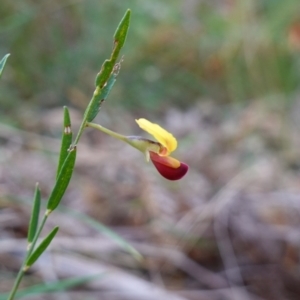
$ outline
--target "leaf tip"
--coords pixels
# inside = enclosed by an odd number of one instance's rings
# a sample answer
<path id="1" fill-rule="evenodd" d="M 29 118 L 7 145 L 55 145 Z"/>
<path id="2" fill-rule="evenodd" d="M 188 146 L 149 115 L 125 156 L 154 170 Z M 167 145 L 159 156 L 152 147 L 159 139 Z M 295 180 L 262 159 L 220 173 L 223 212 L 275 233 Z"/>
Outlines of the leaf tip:
<path id="1" fill-rule="evenodd" d="M 125 41 L 130 23 L 131 11 L 132 10 L 128 9 L 127 10 L 125 13 L 125 14 L 120 22 L 118 27 L 114 35 L 115 44 L 117 42 L 120 42 L 120 48 L 122 47 Z"/>

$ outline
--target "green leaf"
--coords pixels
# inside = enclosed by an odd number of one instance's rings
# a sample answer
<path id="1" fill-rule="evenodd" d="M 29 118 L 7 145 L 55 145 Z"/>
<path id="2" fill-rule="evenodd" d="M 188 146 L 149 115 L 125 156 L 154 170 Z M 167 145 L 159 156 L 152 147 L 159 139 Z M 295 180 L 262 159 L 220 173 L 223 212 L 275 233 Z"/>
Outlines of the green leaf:
<path id="1" fill-rule="evenodd" d="M 130 23 L 131 11 L 128 9 L 119 24 L 114 35 L 114 46 L 110 59 L 105 61 L 103 64 L 101 69 L 96 78 L 96 86 L 102 88 L 107 81 L 111 74 L 113 70 L 114 66 L 116 62 L 121 49 L 125 43 Z"/>
<path id="2" fill-rule="evenodd" d="M 27 240 L 28 238 L 28 243 L 31 243 L 33 240 L 37 230 L 40 210 L 41 198 L 40 190 L 37 182 L 35 190 L 34 199 L 31 216 L 29 226 Z"/>
<path id="3" fill-rule="evenodd" d="M 125 43 L 128 31 L 130 25 L 130 21 L 131 13 L 130 9 L 128 9 L 125 14 L 119 25 L 116 30 L 115 34 L 114 35 L 115 51 L 113 51 L 113 58 L 117 59 L 118 56 L 121 49 Z"/>
<path id="4" fill-rule="evenodd" d="M 103 224 L 82 213 L 81 213 L 63 205 L 60 205 L 58 209 L 58 210 L 64 214 L 72 217 L 89 225 L 97 230 L 104 235 L 110 238 L 124 250 L 131 254 L 134 258 L 138 260 L 142 260 L 143 258 L 141 254 L 127 241 L 115 232 Z M 22 198 L 20 199 L 16 198 L 12 198 L 11 200 L 17 203 L 25 203 L 30 206 L 30 200 L 26 198 Z M 43 207 L 43 203 L 42 201 L 42 205 Z"/>
<path id="5" fill-rule="evenodd" d="M 74 144 L 76 145 L 80 138 L 83 132 L 86 127 L 86 123 L 92 121 L 98 113 L 100 109 L 101 104 L 108 94 L 112 87 L 118 74 L 120 67 L 121 62 L 117 63 L 117 59 L 121 49 L 125 42 L 129 27 L 130 21 L 131 11 L 128 9 L 125 14 L 118 26 L 116 31 L 114 35 L 114 46 L 109 60 L 105 60 L 102 66 L 100 71 L 96 77 L 96 88 L 94 92 L 93 96 L 88 105 L 85 111 L 83 121 L 80 127 L 76 138 L 75 139 Z M 103 98 L 102 90 L 105 89 L 106 85 L 108 88 L 105 93 L 107 95 Z"/>
<path id="6" fill-rule="evenodd" d="M 0 79 L 2 75 L 2 73 L 3 71 L 7 60 L 10 55 L 11 54 L 6 54 L 2 59 L 0 62 Z"/>
<path id="7" fill-rule="evenodd" d="M 47 248 L 55 236 L 59 229 L 59 227 L 55 227 L 41 243 L 34 251 L 30 256 L 26 262 L 25 266 L 25 270 L 26 269 L 33 265 L 36 261 Z"/>
<path id="8" fill-rule="evenodd" d="M 65 105 L 64 108 L 64 120 L 62 137 L 61 148 L 60 152 L 56 178 L 58 178 L 58 176 L 65 160 L 68 154 L 68 151 L 72 143 L 72 136 L 71 123 L 69 111 L 67 107 Z"/>
<path id="9" fill-rule="evenodd" d="M 69 152 L 62 166 L 56 182 L 51 194 L 48 200 L 47 207 L 48 211 L 50 212 L 54 210 L 59 204 L 67 188 L 73 173 L 74 168 L 76 159 L 76 147 L 73 147 Z"/>
<path id="10" fill-rule="evenodd" d="M 86 117 L 87 122 L 91 122 L 97 115 L 101 107 L 101 105 L 105 100 L 110 92 L 116 80 L 116 76 L 118 76 L 114 73 L 112 73 L 112 74 L 108 80 L 106 85 L 103 88 L 100 93 L 101 94 L 95 94 L 92 104 L 89 110 L 87 110 L 88 114 Z"/>

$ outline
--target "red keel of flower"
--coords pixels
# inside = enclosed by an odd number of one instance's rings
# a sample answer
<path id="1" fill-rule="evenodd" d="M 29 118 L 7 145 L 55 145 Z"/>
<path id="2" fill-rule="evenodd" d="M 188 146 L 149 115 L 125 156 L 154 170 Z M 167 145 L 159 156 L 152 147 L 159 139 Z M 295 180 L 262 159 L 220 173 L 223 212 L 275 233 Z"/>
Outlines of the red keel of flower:
<path id="1" fill-rule="evenodd" d="M 150 156 L 151 160 L 158 171 L 162 176 L 169 180 L 178 180 L 182 178 L 187 172 L 188 170 L 188 165 L 184 163 L 177 161 L 180 163 L 178 167 L 173 167 L 172 162 L 176 161 L 176 160 L 170 157 L 166 157 L 160 156 L 159 155 L 155 153 L 150 151 Z"/>

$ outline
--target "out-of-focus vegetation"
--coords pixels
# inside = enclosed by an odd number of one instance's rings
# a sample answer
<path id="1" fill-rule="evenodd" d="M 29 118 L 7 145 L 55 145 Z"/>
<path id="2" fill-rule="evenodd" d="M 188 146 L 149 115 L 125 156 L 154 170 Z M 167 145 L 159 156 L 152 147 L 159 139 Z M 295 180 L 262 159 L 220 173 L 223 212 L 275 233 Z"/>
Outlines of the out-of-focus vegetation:
<path id="1" fill-rule="evenodd" d="M 299 85 L 300 79 L 299 67 L 300 35 L 299 0 L 197 1 L 190 0 L 148 1 L 131 0 L 127 1 L 112 0 L 108 1 L 15 1 L 3 0 L 1 4 L 0 17 L 0 54 L 11 53 L 11 59 L 1 89 L 1 114 L 21 112 L 26 108 L 39 109 L 67 104 L 83 108 L 93 91 L 94 75 L 99 70 L 101 63 L 110 51 L 112 30 L 122 12 L 129 7 L 133 10 L 132 24 L 126 48 L 123 70 L 118 79 L 118 83 L 111 96 L 116 104 L 132 109 L 137 109 L 161 111 L 172 105 L 187 107 L 203 98 L 209 98 L 222 103 L 234 102 L 243 103 L 257 98 L 268 99 L 279 99 L 286 104 L 293 100 L 293 96 Z"/>
<path id="2" fill-rule="evenodd" d="M 58 238 L 59 242 L 41 267 L 24 279 L 24 286 L 80 275 L 87 276 L 100 272 L 109 273 L 108 279 L 74 292 L 70 297 L 74 299 L 96 299 L 100 296 L 119 299 L 174 299 L 171 295 L 193 300 L 238 299 L 299 300 L 300 180 L 300 103 L 300 9 L 299 0 L 150 0 L 55 1 L 2 0 L 0 10 L 0 57 L 11 53 L 0 83 L 1 150 L 0 189 L 0 278 L 0 293 L 8 290 L 8 269 L 13 276 L 20 265 L 18 258 L 25 247 L 20 240 L 26 237 L 29 214 L 26 200 L 32 198 L 34 183 L 39 180 L 43 198 L 49 197 L 55 169 L 59 140 L 44 134 L 47 130 L 61 135 L 62 105 L 69 105 L 74 132 L 94 89 L 94 79 L 103 61 L 111 52 L 113 32 L 125 10 L 131 8 L 132 20 L 127 41 L 122 53 L 126 55 L 115 85 L 101 113 L 101 124 L 123 134 L 135 134 L 137 127 L 133 118 L 146 117 L 162 125 L 179 139 L 176 157 L 190 165 L 189 173 L 180 181 L 171 183 L 158 176 L 153 166 L 145 163 L 140 153 L 100 133 L 89 131 L 82 136 L 75 172 L 62 204 L 109 226 L 133 245 L 146 258 L 141 264 L 129 260 L 126 253 L 113 246 L 98 232 L 94 232 L 90 223 L 58 213 L 53 220 L 63 228 Z M 110 290 L 117 294 L 105 294 Z M 14 122 L 16 126 L 4 125 Z"/>

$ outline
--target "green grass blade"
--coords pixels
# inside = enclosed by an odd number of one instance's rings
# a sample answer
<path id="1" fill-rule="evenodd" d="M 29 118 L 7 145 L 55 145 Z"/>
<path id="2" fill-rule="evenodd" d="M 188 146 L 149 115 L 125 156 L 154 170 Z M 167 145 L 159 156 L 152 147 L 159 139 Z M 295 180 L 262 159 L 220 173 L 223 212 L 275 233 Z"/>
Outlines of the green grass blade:
<path id="1" fill-rule="evenodd" d="M 55 227 L 41 243 L 34 251 L 30 256 L 26 262 L 25 267 L 25 269 L 27 269 L 35 263 L 35 262 L 47 248 L 57 233 L 59 229 L 59 227 Z"/>
<path id="2" fill-rule="evenodd" d="M 66 158 L 68 154 L 68 151 L 72 143 L 72 136 L 71 123 L 69 111 L 67 107 L 65 105 L 64 107 L 64 120 L 62 138 L 61 147 L 58 165 L 57 170 L 56 178 L 58 178 L 60 171 Z"/>
<path id="3" fill-rule="evenodd" d="M 49 213 L 55 209 L 59 204 L 67 188 L 73 173 L 74 168 L 76 159 L 76 147 L 73 147 L 69 152 L 62 166 L 58 177 L 55 185 L 50 196 L 47 204 L 47 208 L 49 212 Z"/>
<path id="4" fill-rule="evenodd" d="M 94 228 L 100 232 L 104 235 L 111 239 L 125 251 L 129 253 L 136 259 L 140 261 L 143 259 L 142 255 L 128 242 L 119 235 L 101 223 L 86 215 L 76 211 L 72 210 L 69 208 L 60 207 L 60 210 L 69 215 L 80 220 Z"/>
<path id="5" fill-rule="evenodd" d="M 102 234 L 110 238 L 111 239 L 122 248 L 127 252 L 131 254 L 133 257 L 139 261 L 143 259 L 142 255 L 132 246 L 125 240 L 119 235 L 101 223 L 92 219 L 93 218 L 86 217 L 84 221 L 100 231 Z"/>
<path id="6" fill-rule="evenodd" d="M 42 294 L 47 293 L 63 291 L 91 281 L 96 278 L 103 277 L 105 276 L 105 272 L 104 274 L 99 274 L 75 278 L 65 279 L 60 280 L 56 282 L 52 282 L 48 283 L 35 285 L 21 290 L 15 295 L 18 297 L 26 297 L 26 296 Z M 6 300 L 8 296 L 8 294 L 0 294 L 0 300 Z"/>
<path id="7" fill-rule="evenodd" d="M 10 55 L 11 54 L 6 54 L 2 59 L 0 62 L 0 79 L 2 75 L 2 73 L 3 71 L 7 60 Z"/>
<path id="8" fill-rule="evenodd" d="M 28 235 L 27 240 L 28 238 L 28 243 L 31 243 L 33 240 L 37 230 L 39 218 L 40 209 L 41 199 L 41 195 L 39 187 L 37 182 L 35 190 L 34 199 L 31 216 L 29 224 Z"/>

